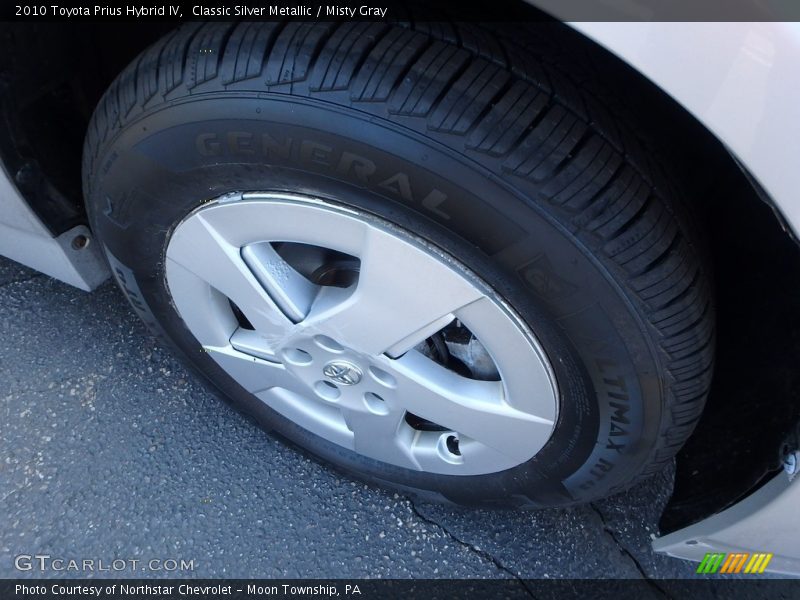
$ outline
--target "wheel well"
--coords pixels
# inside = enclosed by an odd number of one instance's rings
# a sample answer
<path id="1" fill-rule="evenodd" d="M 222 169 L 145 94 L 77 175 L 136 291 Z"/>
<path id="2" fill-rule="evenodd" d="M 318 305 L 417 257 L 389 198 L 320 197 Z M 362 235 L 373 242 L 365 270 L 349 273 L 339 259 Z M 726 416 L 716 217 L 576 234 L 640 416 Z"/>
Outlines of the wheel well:
<path id="1" fill-rule="evenodd" d="M 81 157 L 84 137 L 92 111 L 113 79 L 138 53 L 168 30 L 169 26 L 144 27 L 133 24 L 95 24 L 21 23 L 4 29 L 0 38 L 0 49 L 4 58 L 0 79 L 0 115 L 7 134 L 0 138 L 0 156 L 7 172 L 31 207 L 54 236 L 86 221 L 81 189 Z"/>
<path id="2" fill-rule="evenodd" d="M 672 531 L 722 510 L 748 495 L 781 470 L 784 453 L 797 448 L 797 427 L 800 420 L 800 406 L 795 397 L 800 385 L 800 372 L 795 367 L 800 345 L 800 245 L 765 191 L 717 138 L 679 104 L 635 70 L 594 42 L 584 38 L 574 42 L 600 57 L 599 68 L 628 96 L 636 99 L 637 116 L 677 170 L 706 238 L 713 270 L 716 316 L 716 365 L 707 403 L 696 429 L 677 456 L 674 493 L 660 521 L 662 532 Z"/>
<path id="3" fill-rule="evenodd" d="M 723 144 L 685 109 L 636 70 L 594 42 L 573 31 L 573 44 L 598 58 L 596 68 L 636 104 L 630 107 L 677 171 L 708 243 L 713 271 L 716 315 L 716 349 L 715 370 L 706 406 L 694 432 L 676 458 L 675 489 L 660 522 L 662 533 L 680 528 L 726 508 L 751 493 L 781 470 L 784 453 L 797 448 L 800 405 L 795 397 L 800 386 L 800 372 L 795 367 L 800 345 L 800 245 L 771 199 L 747 170 L 729 153 Z"/>
<path id="4" fill-rule="evenodd" d="M 548 27 L 559 27 L 563 42 L 595 57 L 612 85 L 623 86 L 628 97 L 635 98 L 643 124 L 676 166 L 693 200 L 692 205 L 707 235 L 712 256 L 717 302 L 718 360 L 707 407 L 693 436 L 678 456 L 675 494 L 662 522 L 664 529 L 673 529 L 718 510 L 742 497 L 780 466 L 781 448 L 800 417 L 800 407 L 791 392 L 800 388 L 800 373 L 791 367 L 800 350 L 800 251 L 766 196 L 716 138 L 674 100 L 606 50 L 564 26 L 548 23 Z M 154 27 L 131 24 L 21 24 L 5 28 L 0 40 L 6 61 L 0 82 L 0 113 L 9 133 L 0 140 L 0 157 L 25 198 L 54 235 L 86 221 L 80 182 L 81 155 L 85 131 L 93 108 L 116 74 L 147 46 L 169 30 L 169 23 Z"/>

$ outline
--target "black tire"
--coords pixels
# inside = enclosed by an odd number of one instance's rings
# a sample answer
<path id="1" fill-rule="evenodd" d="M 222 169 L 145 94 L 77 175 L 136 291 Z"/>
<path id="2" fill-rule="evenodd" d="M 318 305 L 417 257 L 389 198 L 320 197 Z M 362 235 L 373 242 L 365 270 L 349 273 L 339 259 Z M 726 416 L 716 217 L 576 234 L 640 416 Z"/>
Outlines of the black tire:
<path id="1" fill-rule="evenodd" d="M 92 226 L 110 258 L 116 277 L 139 314 L 178 349 L 236 404 L 283 437 L 360 478 L 427 497 L 471 505 L 540 507 L 584 502 L 616 492 L 663 468 L 687 439 L 701 413 L 711 378 L 713 355 L 713 313 L 708 275 L 690 220 L 670 182 L 626 124 L 629 117 L 614 108 L 588 79 L 574 85 L 568 60 L 549 61 L 526 50 L 504 27 L 293 22 L 187 24 L 147 50 L 117 78 L 98 106 L 89 127 L 84 156 L 84 188 Z M 354 204 L 410 229 L 459 257 L 495 287 L 529 323 L 551 357 L 562 394 L 556 431 L 544 449 L 529 462 L 498 474 L 461 477 L 412 472 L 360 457 L 300 429 L 241 389 L 202 352 L 171 304 L 164 277 L 163 258 L 170 230 L 202 202 L 230 191 L 267 189 L 305 192 Z M 554 36 L 559 47 L 560 26 L 540 25 L 541 35 Z"/>

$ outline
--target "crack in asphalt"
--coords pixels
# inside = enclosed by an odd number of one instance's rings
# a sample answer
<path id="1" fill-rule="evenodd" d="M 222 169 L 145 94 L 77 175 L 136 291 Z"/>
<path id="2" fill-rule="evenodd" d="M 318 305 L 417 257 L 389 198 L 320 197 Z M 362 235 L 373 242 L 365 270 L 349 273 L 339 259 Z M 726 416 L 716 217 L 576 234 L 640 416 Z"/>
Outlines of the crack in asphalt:
<path id="1" fill-rule="evenodd" d="M 601 510 L 593 503 L 589 503 L 588 506 L 599 518 L 605 531 L 619 549 L 621 553 L 629 559 L 636 569 L 651 588 L 660 595 L 665 598 L 671 598 L 671 596 L 651 578 L 647 574 L 643 567 L 636 557 L 627 549 L 617 537 L 615 532 L 608 524 Z"/>
<path id="2" fill-rule="evenodd" d="M 440 530 L 449 538 L 458 544 L 491 563 L 499 570 L 505 573 L 518 582 L 527 594 L 532 598 L 537 598 L 529 587 L 525 580 L 490 553 L 460 538 L 453 533 L 445 526 L 433 519 L 421 513 L 413 501 L 409 500 L 409 502 L 412 512 L 422 521 Z"/>

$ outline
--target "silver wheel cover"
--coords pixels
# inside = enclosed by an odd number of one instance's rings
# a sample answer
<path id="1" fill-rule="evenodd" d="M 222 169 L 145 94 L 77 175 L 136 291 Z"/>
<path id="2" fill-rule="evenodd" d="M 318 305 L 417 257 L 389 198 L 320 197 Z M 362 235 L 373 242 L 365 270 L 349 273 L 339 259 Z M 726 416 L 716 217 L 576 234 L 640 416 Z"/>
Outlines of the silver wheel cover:
<path id="1" fill-rule="evenodd" d="M 453 257 L 404 230 L 371 215 L 314 198 L 292 194 L 261 192 L 230 195 L 205 204 L 185 218 L 173 231 L 166 252 L 166 282 L 177 311 L 192 334 L 220 367 L 261 401 L 310 432 L 367 457 L 411 470 L 450 475 L 476 475 L 506 470 L 529 460 L 543 447 L 551 435 L 557 415 L 558 393 L 550 364 L 536 339 L 518 316 L 489 286 Z M 477 380 L 454 372 L 418 350 L 418 345 L 456 319 L 475 335 L 495 363 L 500 381 Z M 347 288 L 316 285 L 292 268 L 275 249 L 273 242 L 301 243 L 334 250 L 360 259 L 357 282 Z M 436 431 L 416 429 L 408 422 L 407 412 L 439 426 Z M 242 328 L 231 306 L 233 301 L 254 328 Z"/>

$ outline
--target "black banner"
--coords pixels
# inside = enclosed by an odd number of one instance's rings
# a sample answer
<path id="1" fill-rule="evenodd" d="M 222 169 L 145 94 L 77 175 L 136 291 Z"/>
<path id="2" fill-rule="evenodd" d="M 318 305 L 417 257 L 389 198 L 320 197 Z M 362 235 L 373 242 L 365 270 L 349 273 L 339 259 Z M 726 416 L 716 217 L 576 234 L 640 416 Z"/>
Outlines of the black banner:
<path id="1" fill-rule="evenodd" d="M 465 21 L 537 21 L 555 19 L 566 21 L 696 21 L 800 21 L 800 0 L 493 0 L 489 1 L 439 0 L 288 0 L 180 0 L 113 2 L 98 0 L 31 0 L 4 3 L 0 4 L 0 20 L 7 22 L 67 21 L 72 22 L 179 22 L 193 20 L 275 20 L 291 19 L 312 20 L 400 20 L 409 19 L 431 21 L 443 19 Z"/>
<path id="2" fill-rule="evenodd" d="M 485 598 L 524 599 L 551 599 L 578 598 L 627 600 L 642 600 L 652 598 L 707 598 L 780 600 L 800 597 L 800 580 L 764 579 L 736 579 L 721 578 L 689 580 L 558 580 L 553 579 L 521 580 L 517 579 L 495 580 L 134 580 L 91 579 L 87 580 L 68 579 L 50 580 L 0 580 L 0 598 L 7 600 L 39 599 L 44 600 L 86 600 L 91 598 L 106 600 L 186 600 L 227 599 L 236 600 L 348 598 L 354 600 L 391 599 L 416 600 L 481 600 Z"/>

